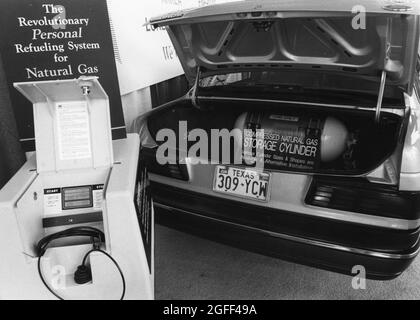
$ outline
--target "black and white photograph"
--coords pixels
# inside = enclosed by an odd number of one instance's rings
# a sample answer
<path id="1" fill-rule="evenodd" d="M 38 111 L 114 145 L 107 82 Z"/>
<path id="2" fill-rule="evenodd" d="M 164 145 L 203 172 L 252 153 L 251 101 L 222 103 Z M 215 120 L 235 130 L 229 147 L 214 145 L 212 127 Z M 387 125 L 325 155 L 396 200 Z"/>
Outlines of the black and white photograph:
<path id="1" fill-rule="evenodd" d="M 0 0 L 0 300 L 135 300 L 154 307 L 152 314 L 158 319 L 265 318 L 265 300 L 420 300 L 420 119 L 420 0 Z"/>

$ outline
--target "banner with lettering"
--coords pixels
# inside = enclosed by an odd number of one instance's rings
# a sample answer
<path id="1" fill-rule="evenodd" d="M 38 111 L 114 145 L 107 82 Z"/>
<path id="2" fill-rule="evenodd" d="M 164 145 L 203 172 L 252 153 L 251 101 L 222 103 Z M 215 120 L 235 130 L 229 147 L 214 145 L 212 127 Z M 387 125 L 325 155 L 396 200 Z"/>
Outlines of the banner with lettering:
<path id="1" fill-rule="evenodd" d="M 115 60 L 114 50 L 106 0 L 0 0 L 0 51 L 3 61 L 19 132 L 22 145 L 26 151 L 34 150 L 34 132 L 33 125 L 32 104 L 13 88 L 13 82 L 22 82 L 77 78 L 81 76 L 98 76 L 101 84 L 109 96 L 111 111 L 111 119 L 114 139 L 122 138 L 126 136 L 125 126 Z"/>
<path id="2" fill-rule="evenodd" d="M 112 0 L 108 0 L 111 20 L 115 30 L 116 40 L 116 44 L 118 48 L 117 65 L 122 95 L 136 90 L 141 89 L 177 76 L 183 74 L 183 70 L 177 56 L 174 48 L 164 28 L 154 28 L 146 23 L 153 17 L 166 13 L 180 10 L 231 1 L 233 0 Z"/>

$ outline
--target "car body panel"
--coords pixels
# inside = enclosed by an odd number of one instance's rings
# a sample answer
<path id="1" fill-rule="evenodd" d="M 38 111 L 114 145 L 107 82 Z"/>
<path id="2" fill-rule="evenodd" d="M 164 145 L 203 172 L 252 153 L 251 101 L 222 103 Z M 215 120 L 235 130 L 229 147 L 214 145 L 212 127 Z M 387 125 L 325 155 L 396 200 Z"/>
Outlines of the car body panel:
<path id="1" fill-rule="evenodd" d="M 412 262 L 418 253 L 418 243 L 410 250 L 400 253 L 391 254 L 337 245 L 320 241 L 315 241 L 301 237 L 295 237 L 282 233 L 271 232 L 248 226 L 250 225 L 232 223 L 223 218 L 217 219 L 194 212 L 183 210 L 178 207 L 165 206 L 157 202 L 155 209 L 157 216 L 157 222 L 166 226 L 236 247 L 290 261 L 345 274 L 351 275 L 355 265 L 364 267 L 368 278 L 380 280 L 390 280 L 400 275 Z M 377 233 L 371 233 L 370 237 L 375 237 Z M 315 229 L 318 225 L 313 225 Z"/>
<path id="2" fill-rule="evenodd" d="M 151 181 L 174 187 L 183 189 L 187 192 L 198 192 L 202 194 L 228 200 L 239 200 L 245 204 L 256 205 L 265 208 L 294 212 L 298 214 L 361 224 L 401 230 L 409 230 L 414 229 L 420 226 L 420 219 L 410 220 L 371 215 L 360 213 L 318 207 L 305 204 L 304 200 L 312 181 L 312 177 L 305 175 L 271 172 L 272 176 L 270 191 L 270 202 L 257 202 L 253 200 L 239 198 L 231 195 L 215 193 L 212 189 L 213 185 L 215 165 L 207 165 L 196 165 L 190 166 L 190 181 L 183 181 L 170 178 L 155 174 L 150 174 Z"/>
<path id="3" fill-rule="evenodd" d="M 233 19 L 237 18 L 234 14 L 241 12 L 264 12 L 277 11 L 292 14 L 312 13 L 316 12 L 320 14 L 331 13 L 345 13 L 352 12 L 356 5 L 363 6 L 366 12 L 372 13 L 409 14 L 418 14 L 420 11 L 420 4 L 414 0 L 361 0 L 356 2 L 345 0 L 325 0 L 321 1 L 315 0 L 284 0 L 280 1 L 272 0 L 267 1 L 255 0 L 249 1 L 233 1 L 221 4 L 211 5 L 206 6 L 196 9 L 187 9 L 161 15 L 154 17 L 149 21 L 152 23 L 160 23 L 164 24 L 173 23 L 181 23 L 195 21 L 207 21 L 210 17 L 219 16 L 224 20 L 227 18 Z M 393 11 L 386 8 L 393 5 L 407 5 L 409 10 Z"/>
<path id="4" fill-rule="evenodd" d="M 198 67 L 202 68 L 202 76 L 219 72 L 244 70 L 248 68 L 271 68 L 316 69 L 322 71 L 348 73 L 357 76 L 368 76 L 379 81 L 381 70 L 387 70 L 389 82 L 398 85 L 410 85 L 412 80 L 412 70 L 416 60 L 419 31 L 419 20 L 415 13 L 419 6 L 415 3 L 411 10 L 403 15 L 383 9 L 386 4 L 380 1 L 367 1 L 359 3 L 366 11 L 365 27 L 356 27 L 354 5 L 348 1 L 321 1 L 245 1 L 244 2 L 220 4 L 182 12 L 178 12 L 178 16 L 173 18 L 160 17 L 152 19 L 150 23 L 166 27 L 185 72 L 191 83 L 196 79 Z"/>

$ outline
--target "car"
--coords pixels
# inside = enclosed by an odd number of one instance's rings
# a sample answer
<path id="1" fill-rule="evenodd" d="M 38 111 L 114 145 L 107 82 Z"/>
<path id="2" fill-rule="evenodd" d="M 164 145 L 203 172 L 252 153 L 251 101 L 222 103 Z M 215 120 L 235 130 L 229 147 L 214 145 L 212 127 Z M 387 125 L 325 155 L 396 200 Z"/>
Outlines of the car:
<path id="1" fill-rule="evenodd" d="M 142 156 L 148 167 L 153 198 L 158 223 L 230 245 L 290 261 L 350 275 L 356 270 L 364 270 L 368 278 L 382 280 L 396 278 L 407 268 L 419 253 L 420 213 L 420 89 L 419 69 L 420 6 L 414 1 L 361 0 L 356 2 L 331 0 L 247 1 L 218 4 L 168 14 L 149 20 L 154 27 L 166 28 L 192 88 L 182 97 L 158 107 L 134 119 L 131 130 L 140 133 Z"/>

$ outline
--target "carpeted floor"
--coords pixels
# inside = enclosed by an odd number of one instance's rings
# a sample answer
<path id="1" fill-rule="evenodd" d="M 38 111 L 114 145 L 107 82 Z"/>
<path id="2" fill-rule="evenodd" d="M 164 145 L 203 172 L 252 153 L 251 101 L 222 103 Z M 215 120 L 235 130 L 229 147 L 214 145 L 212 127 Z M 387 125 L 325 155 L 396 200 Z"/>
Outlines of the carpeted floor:
<path id="1" fill-rule="evenodd" d="M 352 289 L 350 277 L 282 261 L 230 247 L 196 237 L 157 225 L 156 230 L 156 250 L 155 254 L 156 268 L 156 299 L 163 299 L 420 299 L 420 256 L 405 273 L 395 280 L 382 282 L 376 281 L 367 281 L 366 290 L 356 290 Z"/>

